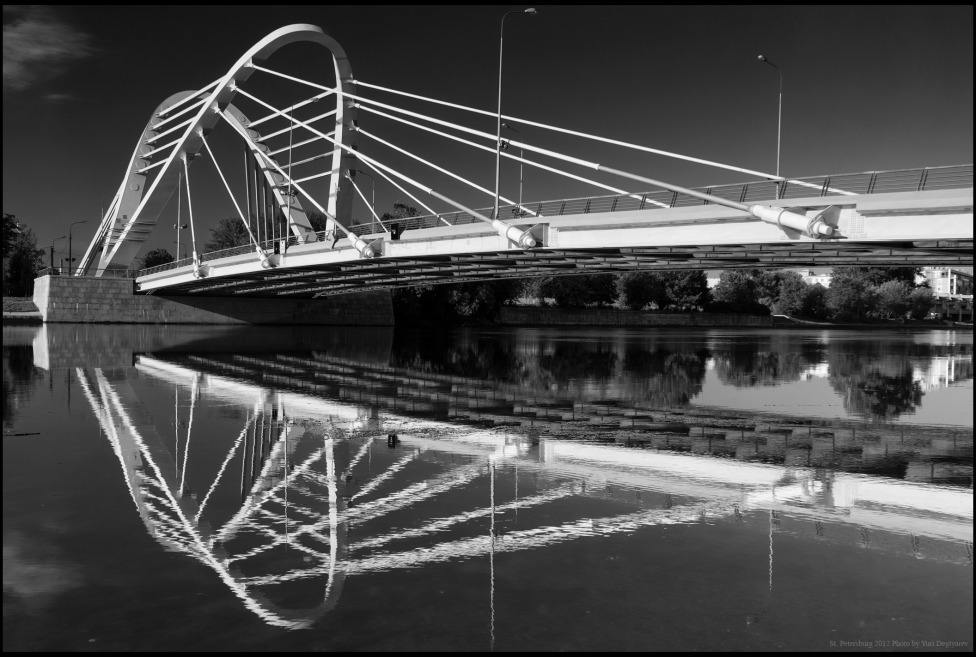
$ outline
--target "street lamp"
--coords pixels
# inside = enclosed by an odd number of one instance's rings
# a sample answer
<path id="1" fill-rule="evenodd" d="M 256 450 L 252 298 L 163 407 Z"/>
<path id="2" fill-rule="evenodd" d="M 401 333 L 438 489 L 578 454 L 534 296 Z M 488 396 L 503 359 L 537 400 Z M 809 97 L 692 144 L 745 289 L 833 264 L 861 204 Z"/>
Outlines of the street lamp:
<path id="1" fill-rule="evenodd" d="M 503 43 L 504 21 L 507 16 L 511 14 L 520 14 L 537 15 L 536 8 L 529 8 L 522 11 L 511 11 L 507 12 L 502 16 L 500 33 L 499 56 L 498 93 L 497 116 L 496 145 L 495 188 L 494 211 L 492 218 L 494 220 L 498 220 L 499 196 L 500 159 L 501 145 L 501 111 L 502 81 Z"/>
<path id="2" fill-rule="evenodd" d="M 178 240 L 174 242 L 178 244 L 177 260 L 180 260 L 179 253 L 179 247 L 182 246 L 181 239 L 181 231 L 188 229 L 188 224 L 180 224 L 178 223 L 173 225 L 175 230 L 176 228 Z"/>
<path id="3" fill-rule="evenodd" d="M 769 65 L 776 69 L 779 74 L 779 111 L 778 122 L 777 145 L 777 160 L 776 173 L 777 179 L 780 175 L 780 158 L 782 103 L 782 95 L 783 81 L 781 69 L 762 54 L 758 56 L 758 61 Z"/>
<path id="4" fill-rule="evenodd" d="M 354 173 L 365 175 L 370 179 L 371 183 L 371 232 L 375 231 L 375 181 L 371 174 L 362 170 L 356 169 Z"/>
<path id="5" fill-rule="evenodd" d="M 72 234 L 71 236 L 72 227 L 75 225 L 87 223 L 87 220 L 84 220 L 75 222 L 69 225 L 68 242 L 69 240 L 68 257 L 68 275 L 71 276 L 71 264 L 73 260 L 72 255 Z"/>
<path id="6" fill-rule="evenodd" d="M 524 153 L 523 152 L 523 147 L 520 146 L 519 156 L 520 160 L 519 165 L 519 184 L 518 211 L 518 217 L 522 217 L 523 184 L 523 168 L 524 162 L 522 161 Z M 502 126 L 520 135 L 520 132 L 511 125 L 503 123 Z"/>
<path id="7" fill-rule="evenodd" d="M 50 251 L 49 261 L 50 265 L 49 265 L 51 270 L 54 270 L 53 264 L 53 260 L 54 246 L 57 241 L 61 239 L 65 239 L 66 236 L 61 236 L 54 239 L 49 247 Z"/>

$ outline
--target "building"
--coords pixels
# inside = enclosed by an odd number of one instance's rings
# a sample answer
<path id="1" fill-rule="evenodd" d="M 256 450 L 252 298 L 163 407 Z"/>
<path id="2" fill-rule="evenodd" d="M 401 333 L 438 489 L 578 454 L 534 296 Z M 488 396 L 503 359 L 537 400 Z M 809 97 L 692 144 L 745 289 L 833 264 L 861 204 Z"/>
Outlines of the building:
<path id="1" fill-rule="evenodd" d="M 924 267 L 922 273 L 936 297 L 973 296 L 973 274 L 949 267 Z"/>

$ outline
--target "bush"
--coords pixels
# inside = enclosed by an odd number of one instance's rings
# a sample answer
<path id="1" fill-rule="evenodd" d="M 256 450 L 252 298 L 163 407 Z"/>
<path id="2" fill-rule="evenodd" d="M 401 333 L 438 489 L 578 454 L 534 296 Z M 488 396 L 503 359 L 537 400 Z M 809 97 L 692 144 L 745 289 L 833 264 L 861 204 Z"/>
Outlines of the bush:
<path id="1" fill-rule="evenodd" d="M 631 310 L 641 310 L 653 302 L 662 305 L 661 301 L 665 298 L 665 283 L 661 276 L 653 272 L 626 272 L 618 276 L 616 284 L 619 299 L 622 305 Z"/>

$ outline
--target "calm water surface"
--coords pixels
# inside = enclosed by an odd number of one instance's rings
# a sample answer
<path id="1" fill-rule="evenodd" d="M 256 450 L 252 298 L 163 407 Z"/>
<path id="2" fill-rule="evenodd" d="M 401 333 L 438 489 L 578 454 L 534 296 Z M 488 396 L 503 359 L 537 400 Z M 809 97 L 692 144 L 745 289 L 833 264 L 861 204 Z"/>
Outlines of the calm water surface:
<path id="1" fill-rule="evenodd" d="M 54 325 L 4 328 L 4 650 L 865 650 L 972 649 L 973 332 L 894 332 L 694 330 L 467 330 L 436 336 L 380 329 L 293 329 Z"/>

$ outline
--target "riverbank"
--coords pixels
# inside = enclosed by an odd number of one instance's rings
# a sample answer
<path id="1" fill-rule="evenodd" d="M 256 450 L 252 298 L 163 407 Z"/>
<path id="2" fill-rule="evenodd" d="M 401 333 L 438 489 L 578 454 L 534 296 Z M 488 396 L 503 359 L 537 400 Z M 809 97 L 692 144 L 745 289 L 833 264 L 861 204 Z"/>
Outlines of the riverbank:
<path id="1" fill-rule="evenodd" d="M 40 324 L 43 322 L 41 313 L 30 297 L 3 297 L 2 313 L 2 318 L 3 324 Z"/>
<path id="2" fill-rule="evenodd" d="M 948 322 L 939 320 L 877 321 L 857 323 L 803 320 L 780 315 L 765 316 L 736 314 L 696 312 L 690 313 L 676 313 L 653 311 L 634 311 L 611 308 L 568 308 L 529 306 L 504 306 L 500 310 L 498 323 L 503 326 L 562 327 L 671 327 L 686 326 L 727 328 L 767 327 L 811 329 L 908 329 L 973 328 L 971 323 Z"/>

